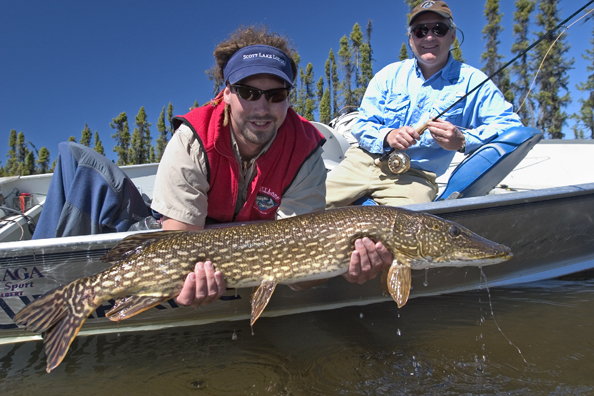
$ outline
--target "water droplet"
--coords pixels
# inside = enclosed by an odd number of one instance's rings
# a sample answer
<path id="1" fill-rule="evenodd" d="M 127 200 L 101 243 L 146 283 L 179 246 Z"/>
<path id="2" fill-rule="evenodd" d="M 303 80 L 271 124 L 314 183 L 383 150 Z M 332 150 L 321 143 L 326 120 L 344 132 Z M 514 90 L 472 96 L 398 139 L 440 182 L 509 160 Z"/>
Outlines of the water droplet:
<path id="1" fill-rule="evenodd" d="M 359 314 L 360 319 L 363 319 L 364 318 L 364 314 L 362 313 Z"/>
<path id="2" fill-rule="evenodd" d="M 239 338 L 238 337 L 236 332 L 234 329 L 232 336 L 232 340 L 235 341 Z"/>
<path id="3" fill-rule="evenodd" d="M 426 268 L 425 271 L 425 279 L 423 283 L 423 284 L 426 288 L 428 285 L 428 268 Z"/>
<path id="4" fill-rule="evenodd" d="M 401 330 L 399 329 L 397 329 L 397 335 L 400 336 L 401 336 Z"/>
<path id="5" fill-rule="evenodd" d="M 201 388 L 205 381 L 197 380 L 190 383 L 191 387 L 199 389 L 200 388 Z"/>

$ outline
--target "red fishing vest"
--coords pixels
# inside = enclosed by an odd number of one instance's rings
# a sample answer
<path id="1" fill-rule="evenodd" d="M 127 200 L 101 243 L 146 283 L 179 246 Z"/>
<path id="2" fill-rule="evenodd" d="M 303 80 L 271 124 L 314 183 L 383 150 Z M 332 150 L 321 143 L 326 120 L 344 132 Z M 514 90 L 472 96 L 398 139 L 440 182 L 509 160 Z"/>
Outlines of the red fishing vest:
<path id="1" fill-rule="evenodd" d="M 175 130 L 182 123 L 191 128 L 207 154 L 208 179 L 210 186 L 208 193 L 208 217 L 220 223 L 274 219 L 283 195 L 292 183 L 302 165 L 325 140 L 318 130 L 310 123 L 289 108 L 287 116 L 269 149 L 255 161 L 255 175 L 248 187 L 246 201 L 239 213 L 234 218 L 234 214 L 238 193 L 239 167 L 233 151 L 229 125 L 223 126 L 224 109 L 225 105 L 222 101 L 217 106 L 207 105 L 195 109 L 184 115 L 173 118 Z"/>

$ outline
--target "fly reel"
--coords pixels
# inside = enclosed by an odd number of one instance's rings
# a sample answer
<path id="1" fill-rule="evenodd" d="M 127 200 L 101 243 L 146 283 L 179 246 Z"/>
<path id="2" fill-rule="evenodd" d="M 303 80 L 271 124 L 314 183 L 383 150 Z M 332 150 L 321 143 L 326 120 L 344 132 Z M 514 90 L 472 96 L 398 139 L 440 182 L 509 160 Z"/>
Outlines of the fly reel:
<path id="1" fill-rule="evenodd" d="M 409 170 L 411 165 L 410 159 L 408 155 L 402 152 L 394 151 L 389 155 L 388 160 L 388 167 L 391 172 L 395 174 L 400 174 L 405 172 Z"/>

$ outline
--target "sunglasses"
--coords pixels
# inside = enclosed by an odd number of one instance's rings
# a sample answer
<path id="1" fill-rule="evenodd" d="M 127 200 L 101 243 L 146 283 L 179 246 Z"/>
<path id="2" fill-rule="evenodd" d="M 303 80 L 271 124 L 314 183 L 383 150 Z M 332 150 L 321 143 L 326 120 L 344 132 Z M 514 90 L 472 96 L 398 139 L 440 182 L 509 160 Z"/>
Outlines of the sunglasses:
<path id="1" fill-rule="evenodd" d="M 266 100 L 272 103 L 278 103 L 283 101 L 289 96 L 290 88 L 278 88 L 267 90 L 261 90 L 250 86 L 238 84 L 230 84 L 230 86 L 235 93 L 241 98 L 247 101 L 257 101 L 263 93 L 266 99 Z"/>
<path id="2" fill-rule="evenodd" d="M 450 28 L 451 27 L 447 24 L 439 22 L 434 24 L 432 28 L 431 28 L 425 24 L 419 24 L 412 28 L 411 31 L 418 39 L 425 37 L 428 33 L 430 28 L 434 36 L 438 37 L 442 37 L 446 35 Z"/>

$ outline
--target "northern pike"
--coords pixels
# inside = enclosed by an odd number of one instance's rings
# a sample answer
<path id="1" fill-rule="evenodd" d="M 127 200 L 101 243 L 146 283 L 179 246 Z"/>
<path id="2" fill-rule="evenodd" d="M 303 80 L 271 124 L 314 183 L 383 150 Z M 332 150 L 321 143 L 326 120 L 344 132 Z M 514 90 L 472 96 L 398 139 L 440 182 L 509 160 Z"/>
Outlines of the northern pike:
<path id="1" fill-rule="evenodd" d="M 31 331 L 43 334 L 47 361 L 47 373 L 55 368 L 63 359 L 70 345 L 89 314 L 106 301 L 116 299 L 115 306 L 105 315 L 113 321 L 121 321 L 179 295 L 186 277 L 198 261 L 211 261 L 216 269 L 222 271 L 228 288 L 256 287 L 252 296 L 251 324 L 253 325 L 268 303 L 277 284 L 285 284 L 333 277 L 347 272 L 356 238 L 368 237 L 376 242 L 380 240 L 394 256 L 393 264 L 382 275 L 383 289 L 402 307 L 408 299 L 412 277 L 410 270 L 450 266 L 483 266 L 509 260 L 512 256 L 509 248 L 486 239 L 457 224 L 429 214 L 383 206 L 351 206 L 269 222 L 209 229 L 197 232 L 165 231 L 137 234 L 126 237 L 103 257 L 102 261 L 114 263 L 109 269 L 94 275 L 81 278 L 58 288 L 33 301 L 14 317 L 15 323 Z"/>

